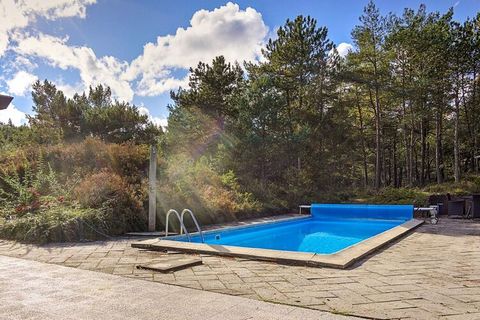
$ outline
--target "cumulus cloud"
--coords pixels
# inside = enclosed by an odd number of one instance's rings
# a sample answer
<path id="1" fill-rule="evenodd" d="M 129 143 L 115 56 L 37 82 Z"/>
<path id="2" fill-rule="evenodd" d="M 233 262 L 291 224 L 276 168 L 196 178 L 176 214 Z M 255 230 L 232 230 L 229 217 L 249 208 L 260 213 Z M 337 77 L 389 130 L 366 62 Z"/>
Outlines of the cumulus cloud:
<path id="1" fill-rule="evenodd" d="M 243 10 L 236 4 L 230 2 L 225 5 L 211 11 L 205 10 L 199 10 L 192 17 L 188 28 L 178 28 L 174 35 L 158 36 L 156 43 L 147 43 L 144 47 L 143 54 L 133 61 L 125 74 L 125 79 L 131 81 L 139 78 L 137 89 L 139 95 L 150 96 L 162 93 L 186 83 L 187 78 L 177 79 L 171 74 L 176 68 L 183 69 L 196 66 L 199 61 L 210 62 L 215 56 L 222 55 L 230 62 L 248 60 L 256 60 L 260 55 L 264 40 L 269 28 L 264 24 L 261 14 L 254 9 L 249 7 Z"/>
<path id="2" fill-rule="evenodd" d="M 25 28 L 39 17 L 43 17 L 50 20 L 55 20 L 60 18 L 73 17 L 85 18 L 86 14 L 86 7 L 96 2 L 96 0 L 30 0 L 26 1 L 22 0 L 0 0 L 0 57 L 4 54 L 11 40 L 12 33 L 19 29 Z"/>
<path id="3" fill-rule="evenodd" d="M 165 131 L 168 126 L 168 119 L 166 118 L 152 117 L 151 120 L 156 126 L 160 127 Z"/>
<path id="4" fill-rule="evenodd" d="M 53 81 L 53 82 L 58 90 L 62 91 L 66 97 L 71 98 L 77 93 L 80 94 L 85 91 L 86 91 L 86 87 L 82 82 L 71 85 L 66 83 L 62 80 L 59 81 Z"/>
<path id="5" fill-rule="evenodd" d="M 36 68 L 38 63 L 46 63 L 53 67 L 65 70 L 78 70 L 80 81 L 74 84 L 61 82 L 58 87 L 69 96 L 82 91 L 90 85 L 104 84 L 110 87 L 115 98 L 131 102 L 135 94 L 142 96 L 155 96 L 188 84 L 188 74 L 186 77 L 184 70 L 197 65 L 199 61 L 209 62 L 218 55 L 222 55 L 230 62 L 247 60 L 252 61 L 261 59 L 261 50 L 269 30 L 263 21 L 261 14 L 252 8 L 241 9 L 238 5 L 230 2 L 223 6 L 212 10 L 200 10 L 194 13 L 187 28 L 178 28 L 174 34 L 158 36 L 155 42 L 146 44 L 141 55 L 129 63 L 112 56 L 98 57 L 91 47 L 70 45 L 68 36 L 63 38 L 42 33 L 26 28 L 39 17 L 52 20 L 68 17 L 85 17 L 88 5 L 93 4 L 97 0 L 0 0 L 0 43 L 4 45 L 3 50 L 0 44 L 0 58 L 7 48 L 17 55 L 9 72 L 4 68 L 4 79 L 9 77 L 11 82 L 7 87 L 12 94 L 24 94 L 29 88 L 27 83 L 35 77 L 32 73 Z M 157 119 L 158 123 L 165 124 L 166 119 Z"/>
<path id="6" fill-rule="evenodd" d="M 134 94 L 129 82 L 121 79 L 128 66 L 128 63 L 117 59 L 111 56 L 97 57 L 91 48 L 83 46 L 70 46 L 67 44 L 68 38 L 63 39 L 45 34 L 38 34 L 40 35 L 15 39 L 19 43 L 14 50 L 20 54 L 30 56 L 35 56 L 43 59 L 53 66 L 63 69 L 75 68 L 79 71 L 81 80 L 85 86 L 103 84 L 109 85 L 115 97 L 126 101 L 131 101 Z"/>
<path id="7" fill-rule="evenodd" d="M 25 113 L 19 110 L 12 104 L 10 104 L 8 108 L 4 110 L 0 110 L 0 123 L 4 123 L 5 124 L 9 122 L 10 119 L 12 123 L 12 124 L 18 126 L 25 124 L 27 122 L 26 115 Z"/>
<path id="8" fill-rule="evenodd" d="M 140 114 L 148 116 L 149 120 L 155 124 L 157 126 L 163 129 L 164 130 L 167 128 L 168 124 L 168 119 L 164 118 L 154 117 L 150 114 L 150 112 L 146 107 L 142 106 L 141 105 L 138 109 L 138 110 Z"/>
<path id="9" fill-rule="evenodd" d="M 345 57 L 348 53 L 349 51 L 353 50 L 353 46 L 349 43 L 340 43 L 336 48 L 338 52 L 338 53 L 341 57 Z"/>
<path id="10" fill-rule="evenodd" d="M 137 94 L 144 96 L 154 96 L 165 92 L 169 92 L 170 90 L 174 90 L 180 87 L 186 87 L 188 83 L 189 79 L 188 75 L 182 79 L 177 79 L 173 77 L 162 78 L 162 75 L 153 75 L 149 77 L 143 77 L 138 84 L 137 89 L 138 89 Z"/>
<path id="11" fill-rule="evenodd" d="M 34 75 L 30 73 L 23 71 L 18 71 L 12 79 L 6 81 L 9 93 L 20 96 L 24 96 L 31 91 L 31 86 L 38 78 Z"/>

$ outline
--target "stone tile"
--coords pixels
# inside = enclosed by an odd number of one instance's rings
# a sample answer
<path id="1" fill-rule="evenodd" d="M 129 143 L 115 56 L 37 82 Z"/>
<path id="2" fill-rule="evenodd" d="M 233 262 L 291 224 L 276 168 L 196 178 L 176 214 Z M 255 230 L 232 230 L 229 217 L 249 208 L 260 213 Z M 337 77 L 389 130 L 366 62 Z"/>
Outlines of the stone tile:
<path id="1" fill-rule="evenodd" d="M 401 309 L 410 308 L 415 305 L 413 305 L 405 301 L 397 300 L 399 301 L 378 302 L 374 302 L 366 304 L 359 304 L 359 306 L 364 307 L 368 309 L 376 309 L 380 310 L 393 309 Z"/>
<path id="2" fill-rule="evenodd" d="M 420 299 L 421 297 L 422 296 L 415 291 L 413 292 L 394 292 L 388 293 L 372 294 L 368 294 L 364 296 L 374 302 L 385 302 L 403 300 L 416 299 Z"/>
<path id="3" fill-rule="evenodd" d="M 480 313 L 469 313 L 471 314 L 466 314 L 454 315 L 442 317 L 442 319 L 449 320 L 476 320 L 480 319 Z"/>
<path id="4" fill-rule="evenodd" d="M 365 303 L 374 302 L 376 301 L 371 299 L 366 296 L 362 295 L 350 290 L 346 289 L 341 289 L 343 290 L 334 290 L 328 291 L 337 297 L 345 300 L 352 304 L 358 304 Z"/>
<path id="5" fill-rule="evenodd" d="M 0 255 L 52 263 L 77 268 L 117 274 L 122 276 L 235 295 L 258 300 L 264 300 L 316 309 L 382 319 L 402 318 L 419 319 L 480 319 L 480 222 L 442 219 L 438 225 L 424 224 L 413 233 L 381 251 L 366 258 L 347 270 L 282 265 L 245 259 L 202 255 L 203 265 L 167 274 L 138 270 L 135 265 L 154 262 L 167 253 L 142 250 L 129 247 L 135 239 L 119 239 L 111 241 L 71 244 L 51 244 L 47 246 L 26 245 L 0 239 Z"/>
<path id="6" fill-rule="evenodd" d="M 201 287 L 205 290 L 211 290 L 226 289 L 225 285 L 220 281 L 218 280 L 200 280 L 198 281 Z"/>
<path id="7" fill-rule="evenodd" d="M 217 275 L 218 279 L 224 283 L 244 283 L 244 282 L 241 278 L 234 274 L 221 274 Z"/>
<path id="8" fill-rule="evenodd" d="M 270 285 L 276 289 L 283 293 L 288 292 L 303 292 L 302 287 L 296 286 L 287 281 L 276 281 L 272 282 L 269 282 Z"/>
<path id="9" fill-rule="evenodd" d="M 385 293 L 398 292 L 406 292 L 422 290 L 423 289 L 419 287 L 414 285 L 387 285 L 383 286 L 374 286 L 373 288 L 378 291 L 381 292 Z"/>

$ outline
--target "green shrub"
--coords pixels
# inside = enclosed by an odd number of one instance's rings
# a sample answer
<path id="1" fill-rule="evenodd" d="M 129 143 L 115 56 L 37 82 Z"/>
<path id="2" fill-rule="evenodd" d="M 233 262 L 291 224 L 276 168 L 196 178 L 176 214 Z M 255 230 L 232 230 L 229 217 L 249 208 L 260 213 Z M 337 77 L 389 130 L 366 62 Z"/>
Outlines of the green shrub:
<path id="1" fill-rule="evenodd" d="M 449 182 L 441 184 L 433 184 L 424 188 L 425 191 L 430 193 L 443 194 L 449 193 L 453 195 L 465 195 L 473 193 L 480 193 L 480 176 L 468 176 L 464 177 L 462 181 L 458 183 L 453 182 Z"/>
<path id="2" fill-rule="evenodd" d="M 80 182 L 74 191 L 75 199 L 77 199 L 82 207 L 87 208 L 101 209 L 104 213 L 104 218 L 110 234 L 115 235 L 121 234 L 130 231 L 139 231 L 145 229 L 147 221 L 147 214 L 142 201 L 145 197 L 138 196 L 146 194 L 146 191 L 138 193 L 130 186 L 117 174 L 107 171 L 103 171 L 90 175 Z"/>
<path id="3" fill-rule="evenodd" d="M 187 208 L 191 209 L 203 224 L 215 223 L 236 220 L 238 217 L 260 212 L 261 208 L 259 202 L 255 200 L 252 194 L 243 190 L 235 175 L 232 171 L 228 171 L 224 174 L 220 174 L 215 171 L 207 158 L 202 157 L 194 161 L 186 157 L 179 156 L 167 163 L 159 178 L 159 184 L 157 194 L 159 207 L 159 211 L 163 216 L 171 207 L 180 210 Z M 164 219 L 160 219 L 160 223 L 163 223 Z"/>
<path id="4" fill-rule="evenodd" d="M 100 210 L 78 208 L 73 206 L 65 205 L 59 205 L 41 209 L 33 213 L 26 214 L 20 217 L 15 217 L 11 218 L 5 217 L 0 217 L 0 237 L 20 241 L 42 243 L 71 241 L 104 239 L 103 233 L 108 232 L 102 218 L 103 214 Z"/>
<path id="5" fill-rule="evenodd" d="M 412 204 L 416 206 L 424 206 L 428 204 L 428 193 L 418 189 L 414 188 L 397 188 L 390 187 L 380 190 L 379 192 L 365 195 L 361 200 L 362 202 L 378 204 Z"/>
<path id="6" fill-rule="evenodd" d="M 33 212 L 38 209 L 43 205 L 50 202 L 57 197 L 63 201 L 68 193 L 69 188 L 61 185 L 58 180 L 57 175 L 49 164 L 44 161 L 41 154 L 38 159 L 32 163 L 25 161 L 19 171 L 19 167 L 11 167 L 8 171 L 6 167 L 1 170 L 0 181 L 0 204 L 3 210 L 14 210 L 16 215 L 20 215 L 27 212 Z"/>
<path id="7" fill-rule="evenodd" d="M 101 234 L 118 235 L 130 231 L 146 230 L 147 215 L 145 210 L 147 198 L 146 169 L 148 165 L 148 147 L 131 144 L 109 144 L 93 138 L 88 138 L 81 142 L 43 146 L 30 146 L 0 155 L 0 236 L 25 241 L 66 241 L 70 239 L 81 239 L 86 231 L 82 231 L 77 225 L 82 224 L 95 226 L 92 230 L 91 238 L 99 238 Z M 92 232 L 98 228 L 100 233 Z"/>

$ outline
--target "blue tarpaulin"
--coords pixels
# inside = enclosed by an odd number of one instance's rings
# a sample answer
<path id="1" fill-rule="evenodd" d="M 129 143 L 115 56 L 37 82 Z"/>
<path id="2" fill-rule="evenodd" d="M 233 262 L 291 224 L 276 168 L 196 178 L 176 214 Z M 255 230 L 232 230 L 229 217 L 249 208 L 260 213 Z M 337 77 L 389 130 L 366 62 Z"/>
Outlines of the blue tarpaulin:
<path id="1" fill-rule="evenodd" d="M 331 218 L 338 219 L 372 219 L 395 220 L 401 220 L 406 221 L 413 218 L 414 205 L 381 205 L 359 204 L 312 204 L 310 210 L 313 217 L 317 219 L 327 219 Z"/>

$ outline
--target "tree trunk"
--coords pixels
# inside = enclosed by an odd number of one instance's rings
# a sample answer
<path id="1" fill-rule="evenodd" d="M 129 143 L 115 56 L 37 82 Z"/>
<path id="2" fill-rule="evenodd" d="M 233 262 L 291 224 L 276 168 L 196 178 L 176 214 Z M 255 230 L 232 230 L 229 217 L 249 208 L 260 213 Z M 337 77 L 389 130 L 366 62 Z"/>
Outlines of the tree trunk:
<path id="1" fill-rule="evenodd" d="M 372 96 L 371 88 L 369 90 L 370 102 L 374 108 L 375 114 L 375 181 L 374 185 L 375 189 L 379 189 L 381 187 L 382 167 L 382 159 L 381 154 L 382 150 L 381 143 L 381 124 L 380 105 L 378 99 L 378 88 L 375 88 L 376 92 L 375 103 Z"/>
<path id="2" fill-rule="evenodd" d="M 397 155 L 396 157 L 397 149 L 397 141 L 396 132 L 394 133 L 393 142 L 393 150 L 392 154 L 393 162 L 393 186 L 396 188 L 400 187 L 399 186 L 398 182 L 397 165 Z"/>
<path id="3" fill-rule="evenodd" d="M 460 104 L 459 99 L 458 90 L 457 90 L 455 98 L 455 106 L 454 127 L 454 176 L 455 182 L 459 183 L 461 178 L 460 165 L 459 144 L 459 126 L 460 108 Z"/>
<path id="4" fill-rule="evenodd" d="M 422 187 L 425 183 L 425 177 L 426 157 L 426 137 L 427 133 L 426 126 L 426 121 L 424 117 L 423 119 L 422 117 L 420 130 L 421 134 L 421 157 L 420 155 L 421 160 L 420 167 L 420 184 Z"/>
<path id="5" fill-rule="evenodd" d="M 414 140 L 415 118 L 415 114 L 413 108 L 413 106 L 410 106 L 410 131 L 409 148 L 408 157 L 409 155 L 408 164 L 409 168 L 408 177 L 409 185 L 413 185 L 414 175 L 415 172 L 414 167 L 414 150 L 415 146 L 414 144 L 415 140 Z"/>
<path id="6" fill-rule="evenodd" d="M 436 174 L 437 184 L 440 184 L 444 182 L 444 170 L 443 157 L 442 134 L 442 113 L 441 108 L 439 105 L 436 109 L 435 120 L 435 158 Z"/>
<path id="7" fill-rule="evenodd" d="M 367 158 L 366 145 L 364 131 L 364 127 L 363 114 L 362 109 L 359 102 L 359 96 L 358 89 L 357 87 L 355 92 L 356 100 L 356 104 L 359 116 L 360 128 L 360 133 L 362 152 L 363 161 L 364 181 L 364 186 L 368 188 L 368 165 Z"/>
<path id="8" fill-rule="evenodd" d="M 405 66 L 402 69 L 402 107 L 403 115 L 402 113 L 403 131 L 403 135 L 405 150 L 405 165 L 408 185 L 413 185 L 413 165 L 412 161 L 413 157 L 412 158 L 413 132 L 413 126 L 414 122 L 413 109 L 410 103 L 412 117 L 411 118 L 411 124 L 412 126 L 410 130 L 410 139 L 408 138 L 407 127 L 407 103 L 406 98 L 407 96 L 405 88 Z"/>

